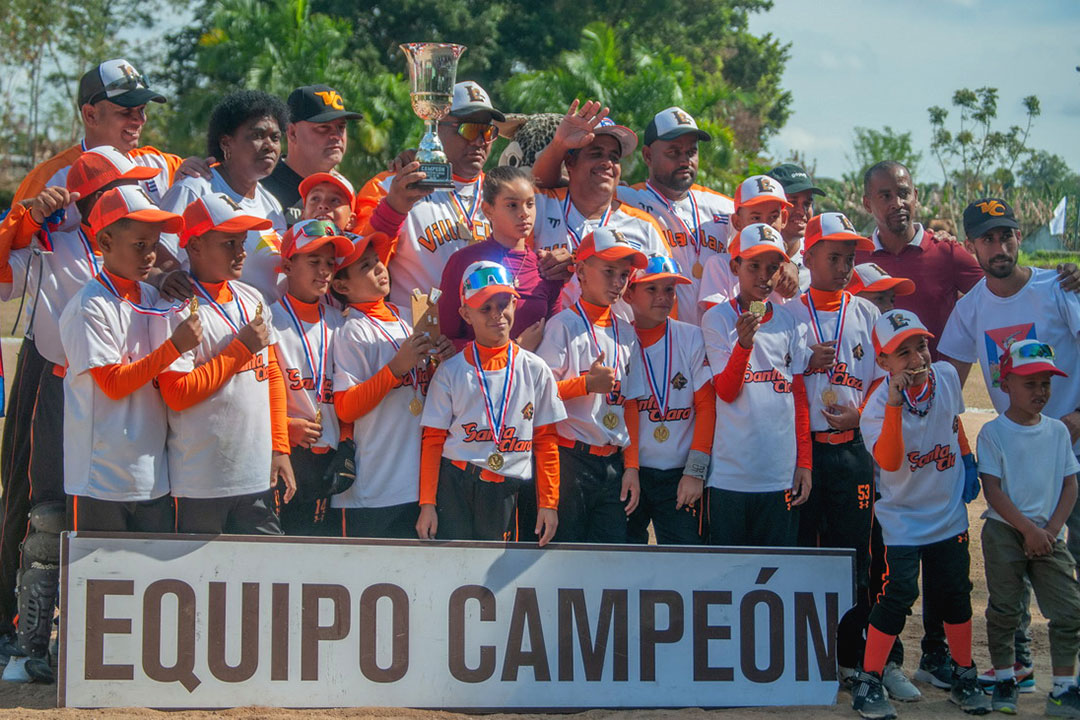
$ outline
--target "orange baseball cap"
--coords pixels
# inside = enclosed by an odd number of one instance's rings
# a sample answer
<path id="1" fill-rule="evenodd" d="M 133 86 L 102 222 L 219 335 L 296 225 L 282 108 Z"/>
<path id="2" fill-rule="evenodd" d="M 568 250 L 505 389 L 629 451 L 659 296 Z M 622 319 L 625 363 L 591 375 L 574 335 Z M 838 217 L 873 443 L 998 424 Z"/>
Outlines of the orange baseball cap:
<path id="1" fill-rule="evenodd" d="M 875 263 L 864 263 L 855 266 L 852 278 L 846 290 L 854 295 L 863 292 L 881 292 L 893 289 L 896 295 L 909 295 L 915 293 L 915 283 L 909 279 L 892 277 Z"/>
<path id="2" fill-rule="evenodd" d="M 89 214 L 88 222 L 95 235 L 103 229 L 124 218 L 147 223 L 164 223 L 163 232 L 180 233 L 184 226 L 184 220 L 182 216 L 164 211 L 157 207 L 143 189 L 134 185 L 126 185 L 111 189 L 102 195 Z"/>
<path id="3" fill-rule="evenodd" d="M 608 261 L 630 258 L 632 267 L 639 269 L 646 267 L 648 260 L 637 241 L 627 237 L 620 231 L 603 226 L 585 236 L 575 253 L 575 262 L 582 262 L 591 257 L 595 256 Z"/>
<path id="4" fill-rule="evenodd" d="M 740 232 L 736 241 L 731 249 L 731 256 L 748 258 L 768 252 L 779 252 L 785 261 L 790 259 L 786 252 L 786 246 L 780 233 L 772 226 L 762 223 L 754 223 L 744 228 Z"/>
<path id="5" fill-rule="evenodd" d="M 110 146 L 100 146 L 85 151 L 70 166 L 66 180 L 66 187 L 69 192 L 78 192 L 84 198 L 111 183 L 121 180 L 139 181 L 152 178 L 160 174 L 160 169 L 140 166 L 135 164 L 123 153 Z"/>
<path id="6" fill-rule="evenodd" d="M 872 333 L 872 338 L 875 350 L 879 354 L 891 354 L 907 338 L 920 335 L 930 338 L 935 337 L 928 330 L 915 313 L 907 310 L 894 309 L 882 314 L 875 323 Z"/>
<path id="7" fill-rule="evenodd" d="M 469 265 L 463 274 L 460 292 L 462 302 L 472 307 L 480 307 L 489 298 L 493 295 L 504 293 L 510 294 L 515 297 L 521 297 L 514 286 L 514 280 L 507 269 L 500 264 L 492 261 L 477 261 Z"/>
<path id="8" fill-rule="evenodd" d="M 281 245 L 281 258 L 286 259 L 295 255 L 313 252 L 329 243 L 333 244 L 336 258 L 343 258 L 351 254 L 354 248 L 353 243 L 330 221 L 310 219 L 299 221 L 287 230 Z"/>
<path id="9" fill-rule="evenodd" d="M 647 258 L 647 262 L 644 268 L 636 270 L 631 277 L 630 284 L 654 281 L 664 279 L 674 279 L 676 284 L 691 284 L 692 281 L 683 274 L 680 267 L 675 259 L 662 255 L 653 255 Z"/>
<path id="10" fill-rule="evenodd" d="M 855 241 L 857 250 L 874 251 L 874 244 L 870 239 L 859 234 L 853 224 L 843 213 L 835 212 L 826 212 L 813 217 L 808 221 L 803 243 L 804 251 L 821 241 Z"/>
<path id="11" fill-rule="evenodd" d="M 299 192 L 302 199 L 306 202 L 309 191 L 317 185 L 323 183 L 329 183 L 335 185 L 344 192 L 347 196 L 349 204 L 352 205 L 356 194 L 352 184 L 341 174 L 334 170 L 327 172 L 321 172 L 310 175 L 303 179 L 299 185 Z"/>
<path id="12" fill-rule="evenodd" d="M 180 247 L 185 247 L 191 238 L 200 236 L 211 231 L 234 233 L 270 229 L 273 223 L 268 219 L 246 214 L 238 204 L 222 192 L 200 197 L 188 205 L 183 212 L 185 226 L 179 242 Z"/>
<path id="13" fill-rule="evenodd" d="M 782 185 L 777 181 L 767 175 L 755 175 L 746 179 L 737 187 L 734 200 L 736 212 L 740 207 L 748 207 L 768 202 L 779 202 L 782 207 L 789 208 L 793 206 L 788 201 Z"/>
<path id="14" fill-rule="evenodd" d="M 387 234 L 380 232 L 375 232 L 365 236 L 361 236 L 344 230 L 341 234 L 353 245 L 349 253 L 339 260 L 336 266 L 337 271 L 358 261 L 366 251 L 369 245 L 374 247 L 377 255 L 382 262 L 386 263 L 389 258 L 391 246 L 391 239 Z"/>

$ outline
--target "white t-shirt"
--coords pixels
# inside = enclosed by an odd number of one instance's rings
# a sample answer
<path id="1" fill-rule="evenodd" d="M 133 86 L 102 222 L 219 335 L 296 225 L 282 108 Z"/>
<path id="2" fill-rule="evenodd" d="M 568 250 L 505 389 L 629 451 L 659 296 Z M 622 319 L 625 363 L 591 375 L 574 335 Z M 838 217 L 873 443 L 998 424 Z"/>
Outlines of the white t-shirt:
<path id="1" fill-rule="evenodd" d="M 773 305 L 771 315 L 757 330 L 741 390 L 731 404 L 717 397 L 716 418 L 708 486 L 738 492 L 775 492 L 791 489 L 797 460 L 797 444 L 793 387 L 794 376 L 802 372 L 809 355 L 793 316 L 784 307 Z M 723 372 L 738 341 L 736 325 L 740 312 L 728 301 L 708 310 L 701 321 L 709 362 L 714 375 Z"/>
<path id="2" fill-rule="evenodd" d="M 931 365 L 937 381 L 932 407 L 925 417 L 919 417 L 904 406 L 901 411 L 905 461 L 897 472 L 880 469 L 877 488 L 881 498 L 875 502 L 874 511 L 882 529 L 883 540 L 887 546 L 918 546 L 932 544 L 960 534 L 968 529 L 966 508 L 962 500 L 965 476 L 958 439 L 959 416 L 965 410 L 958 374 L 954 367 L 945 361 Z M 871 396 L 862 414 L 861 428 L 867 448 L 872 452 L 881 434 L 888 394 L 887 380 L 880 384 Z"/>
<path id="3" fill-rule="evenodd" d="M 168 454 L 170 483 L 173 496 L 201 499 L 238 496 L 269 490 L 273 448 L 270 416 L 268 370 L 269 346 L 257 353 L 213 394 L 199 403 L 181 412 L 168 410 Z M 233 299 L 221 308 L 234 325 L 229 324 L 207 299 L 200 295 L 199 313 L 204 337 L 199 346 L 181 355 L 167 370 L 186 373 L 210 361 L 234 340 L 236 332 L 254 318 L 258 304 L 265 299 L 256 289 L 241 282 L 229 282 Z M 159 346 L 190 313 L 185 309 L 169 317 L 170 322 L 151 325 L 151 344 Z M 264 305 L 264 317 L 268 323 L 270 347 L 278 341 L 272 318 L 274 306 Z"/>
<path id="4" fill-rule="evenodd" d="M 179 214 L 192 202 L 201 197 L 212 194 L 223 193 L 240 206 L 245 214 L 270 220 L 273 226 L 265 230 L 253 230 L 248 232 L 245 242 L 246 257 L 241 278 L 243 282 L 256 288 L 272 303 L 284 293 L 284 283 L 279 275 L 281 237 L 287 229 L 284 213 L 277 199 L 261 185 L 257 183 L 254 197 L 248 198 L 234 191 L 215 168 L 211 168 L 212 178 L 208 180 L 202 177 L 185 177 L 177 181 L 162 199 L 160 205 L 163 210 Z M 187 253 L 179 248 L 179 241 L 176 235 L 162 234 L 161 242 L 187 267 Z"/>
<path id="5" fill-rule="evenodd" d="M 498 443 L 494 442 L 482 385 L 472 361 L 473 346 L 471 342 L 459 353 L 441 365 L 432 378 L 421 422 L 422 426 L 449 430 L 442 456 L 453 461 L 462 461 L 487 469 L 487 458 L 497 451 L 503 456 L 504 464 L 497 472 L 504 476 L 526 480 L 533 479 L 533 444 L 535 428 L 565 420 L 566 414 L 551 371 L 538 356 L 514 346 L 512 374 L 506 394 L 507 368 L 491 371 L 482 371 L 492 406 L 494 423 L 498 424 L 505 407 Z M 509 400 L 505 406 L 502 401 L 508 394 Z"/>
<path id="6" fill-rule="evenodd" d="M 170 486 L 166 457 L 167 416 L 165 404 L 153 383 L 149 382 L 119 400 L 110 399 L 98 386 L 90 372 L 92 368 L 131 363 L 147 356 L 158 347 L 151 339 L 151 326 L 161 325 L 159 336 L 169 324 L 165 318 L 136 311 L 130 303 L 121 301 L 98 281 L 85 284 L 60 317 L 60 330 L 64 348 L 70 366 L 64 380 L 64 485 L 66 494 L 86 496 L 101 500 L 124 502 L 150 500 L 168 494 Z M 151 286 L 140 282 L 140 305 L 151 307 L 170 307 Z"/>
<path id="7" fill-rule="evenodd" d="M 40 262 L 44 263 L 36 295 L 36 307 L 33 312 L 32 332 L 38 351 L 49 361 L 61 366 L 65 365 L 66 358 L 60 335 L 59 323 L 61 314 L 72 298 L 92 279 L 100 272 L 102 265 L 101 255 L 94 252 L 92 245 L 81 227 L 76 227 L 72 232 L 52 232 L 48 244 L 37 238 L 42 253 Z M 36 267 L 31 272 L 31 283 L 37 283 Z"/>
<path id="8" fill-rule="evenodd" d="M 607 327 L 595 326 L 583 320 L 572 307 L 561 311 L 548 320 L 543 339 L 536 353 L 550 366 L 557 382 L 587 374 L 599 354 L 596 343 L 605 353 L 604 364 L 611 368 L 617 360 L 616 386 L 611 394 L 590 393 L 564 401 L 567 419 L 558 423 L 557 432 L 563 438 L 598 446 L 613 445 L 626 448 L 630 443 L 623 413 L 625 400 L 647 397 L 636 335 L 631 325 L 612 313 L 613 324 Z M 614 416 L 614 428 L 604 426 L 604 417 Z M 616 330 L 618 335 L 618 346 L 615 341 Z"/>
<path id="9" fill-rule="evenodd" d="M 639 412 L 640 425 L 639 458 L 642 466 L 664 470 L 684 467 L 690 450 L 696 417 L 694 410 L 694 393 L 712 381 L 712 375 L 707 358 L 701 329 L 695 325 L 674 320 L 668 320 L 664 337 L 643 350 L 649 364 L 643 362 L 640 348 L 638 358 L 645 378 L 647 399 Z M 662 444 L 656 439 L 655 434 L 662 424 L 670 435 Z M 665 395 L 666 415 L 657 394 Z M 669 357 L 665 375 L 665 356 Z"/>
<path id="10" fill-rule="evenodd" d="M 979 472 L 1000 478 L 1002 489 L 1019 511 L 1040 528 L 1045 527 L 1058 504 L 1064 478 L 1080 471 L 1080 465 L 1072 451 L 1070 435 L 1066 426 L 1059 420 L 1042 414 L 1038 424 L 1031 426 L 1018 425 L 1003 414 L 983 425 L 978 438 L 977 451 Z M 983 516 L 1006 522 L 993 508 L 989 506 Z M 1061 540 L 1066 533 L 1063 525 L 1057 536 Z"/>
<path id="11" fill-rule="evenodd" d="M 958 301 L 940 338 L 938 349 L 942 355 L 967 363 L 978 362 L 982 369 L 984 381 L 995 409 L 1001 415 L 1009 406 L 1008 396 L 1000 389 L 999 363 L 1003 352 L 1016 340 L 1035 339 L 1050 344 L 1055 350 L 1055 365 L 1067 373 L 1070 377 L 1052 376 L 1051 395 L 1043 411 L 1048 417 L 1059 418 L 1073 411 L 1080 403 L 1080 296 L 1061 290 L 1056 270 L 1033 268 L 1031 277 L 1021 290 L 1007 298 L 997 296 L 988 289 L 985 278 Z M 1073 446 L 1074 453 L 1080 453 L 1080 442 Z"/>

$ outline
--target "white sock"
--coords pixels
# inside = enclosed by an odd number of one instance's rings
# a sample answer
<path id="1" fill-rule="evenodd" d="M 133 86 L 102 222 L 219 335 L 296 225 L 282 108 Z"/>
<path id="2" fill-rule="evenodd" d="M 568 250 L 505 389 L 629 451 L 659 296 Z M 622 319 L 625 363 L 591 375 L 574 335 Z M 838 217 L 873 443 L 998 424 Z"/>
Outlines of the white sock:
<path id="1" fill-rule="evenodd" d="M 1009 666 L 1008 668 L 994 668 L 994 676 L 996 681 L 1001 682 L 1016 678 L 1015 677 L 1015 672 L 1013 666 Z"/>
<path id="2" fill-rule="evenodd" d="M 1053 688 L 1051 693 L 1053 697 L 1058 697 L 1067 691 L 1071 687 L 1076 684 L 1076 678 L 1073 676 L 1053 676 Z"/>

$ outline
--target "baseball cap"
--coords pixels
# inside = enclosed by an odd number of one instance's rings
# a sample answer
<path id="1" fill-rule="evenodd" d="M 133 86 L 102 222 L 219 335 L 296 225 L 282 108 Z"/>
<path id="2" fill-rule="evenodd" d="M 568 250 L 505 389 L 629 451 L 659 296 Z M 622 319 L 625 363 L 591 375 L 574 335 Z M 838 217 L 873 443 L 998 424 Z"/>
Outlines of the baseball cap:
<path id="1" fill-rule="evenodd" d="M 184 229 L 180 236 L 179 245 L 184 248 L 191 238 L 200 236 L 211 231 L 234 233 L 269 229 L 272 225 L 271 220 L 247 214 L 230 198 L 222 193 L 200 196 L 183 210 Z"/>
<path id="2" fill-rule="evenodd" d="M 341 189 L 347 196 L 350 205 L 353 204 L 355 197 L 355 191 L 350 181 L 334 169 L 327 172 L 321 172 L 315 173 L 304 178 L 299 185 L 299 192 L 303 200 L 306 201 L 308 192 L 317 185 L 323 183 L 329 183 L 334 185 Z"/>
<path id="3" fill-rule="evenodd" d="M 103 194 L 90 212 L 88 221 L 92 231 L 96 234 L 113 223 L 125 218 L 137 221 L 151 223 L 164 223 L 163 231 L 169 233 L 180 233 L 184 226 L 184 220 L 182 216 L 162 210 L 155 205 L 147 194 L 141 187 L 133 185 L 115 187 Z"/>
<path id="4" fill-rule="evenodd" d="M 835 212 L 826 212 L 812 217 L 807 223 L 805 236 L 803 241 L 804 251 L 821 241 L 856 241 L 856 250 L 873 251 L 874 247 L 873 243 L 869 238 L 859 235 L 856 229 L 849 219 L 843 213 Z"/>
<path id="5" fill-rule="evenodd" d="M 287 104 L 290 111 L 290 122 L 296 122 L 305 121 L 317 123 L 329 122 L 338 119 L 360 119 L 364 116 L 358 112 L 347 111 L 344 106 L 343 98 L 337 91 L 326 85 L 319 84 L 298 87 L 291 92 L 287 100 Z"/>
<path id="6" fill-rule="evenodd" d="M 1001 227 L 1019 229 L 1012 207 L 1001 198 L 985 198 L 972 203 L 963 211 L 963 221 L 965 236 L 969 239 L 974 239 L 982 236 L 994 228 Z"/>
<path id="7" fill-rule="evenodd" d="M 341 233 L 352 245 L 351 251 L 337 262 L 336 270 L 340 270 L 358 261 L 366 251 L 369 245 L 373 246 L 379 259 L 384 263 L 388 261 L 391 247 L 391 239 L 387 234 L 380 232 L 374 232 L 364 236 L 345 231 Z"/>
<path id="8" fill-rule="evenodd" d="M 643 268 L 647 265 L 648 260 L 637 241 L 626 237 L 621 231 L 605 227 L 598 228 L 584 237 L 575 254 L 575 261 L 583 262 L 590 257 L 596 256 L 604 260 L 612 261 L 630 257 L 632 267 L 639 269 Z"/>
<path id="9" fill-rule="evenodd" d="M 826 195 L 824 191 L 814 185 L 810 175 L 799 165 L 792 163 L 784 163 L 770 170 L 767 175 L 781 183 L 786 194 L 790 195 L 808 190 L 817 195 Z"/>
<path id="10" fill-rule="evenodd" d="M 500 264 L 492 261 L 477 261 L 469 265 L 463 274 L 460 292 L 462 302 L 473 307 L 479 307 L 494 294 L 507 293 L 517 297 L 521 297 L 513 285 L 514 281 L 507 269 Z"/>
<path id="11" fill-rule="evenodd" d="M 477 83 L 470 81 L 463 81 L 455 84 L 452 97 L 452 102 L 449 114 L 456 118 L 462 118 L 478 112 L 488 112 L 494 120 L 501 122 L 505 121 L 505 115 L 493 107 L 488 92 Z"/>
<path id="12" fill-rule="evenodd" d="M 677 284 L 691 284 L 691 280 L 684 275 L 680 267 L 675 259 L 662 255 L 653 255 L 648 257 L 644 267 L 635 271 L 630 280 L 630 284 L 667 279 L 674 279 Z"/>
<path id="13" fill-rule="evenodd" d="M 615 138 L 619 142 L 620 148 L 620 157 L 625 158 L 632 154 L 637 146 L 638 140 L 636 133 L 627 127 L 617 124 L 609 117 L 604 117 L 593 131 L 594 135 L 609 135 Z"/>
<path id="14" fill-rule="evenodd" d="M 78 97 L 79 106 L 96 103 L 102 100 L 107 100 L 123 107 L 135 107 L 143 105 L 150 101 L 165 103 L 166 97 L 148 88 L 145 78 L 133 65 L 124 59 L 119 58 L 105 61 L 83 75 L 80 79 Z"/>
<path id="15" fill-rule="evenodd" d="M 920 335 L 930 338 L 935 337 L 928 330 L 916 314 L 908 310 L 895 309 L 882 314 L 875 323 L 872 333 L 872 338 L 875 350 L 879 354 L 890 354 L 905 340 L 910 337 Z"/>
<path id="16" fill-rule="evenodd" d="M 661 111 L 656 114 L 647 126 L 644 137 L 644 143 L 647 147 L 657 140 L 669 141 L 686 134 L 694 134 L 697 139 L 703 141 L 711 141 L 711 135 L 699 129 L 694 118 L 681 108 L 674 106 Z"/>
<path id="17" fill-rule="evenodd" d="M 1005 377 L 1010 374 L 1027 375 L 1043 372 L 1049 372 L 1054 375 L 1068 377 L 1067 373 L 1057 368 L 1054 360 L 1055 354 L 1053 349 L 1050 345 L 1034 339 L 1026 339 L 1012 343 L 1007 352 L 1001 359 L 999 369 L 1000 377 Z"/>
<path id="18" fill-rule="evenodd" d="M 123 153 L 110 146 L 100 146 L 85 151 L 70 166 L 66 180 L 66 186 L 69 192 L 78 192 L 83 199 L 92 193 L 113 182 L 124 180 L 138 181 L 155 177 L 160 173 L 160 169 L 140 166 L 135 164 Z"/>
<path id="19" fill-rule="evenodd" d="M 915 293 L 915 283 L 909 279 L 892 277 L 875 263 L 864 263 L 855 266 L 852 278 L 846 290 L 854 295 L 863 292 L 880 292 L 892 290 L 898 295 L 909 295 Z"/>
<path id="20" fill-rule="evenodd" d="M 744 206 L 748 207 L 766 202 L 780 202 L 782 206 L 788 208 L 793 207 L 787 200 L 784 188 L 772 178 L 766 175 L 756 175 L 747 178 L 737 187 L 734 200 L 736 210 Z"/>
<path id="21" fill-rule="evenodd" d="M 287 259 L 295 255 L 313 252 L 328 243 L 333 243 L 336 258 L 343 258 L 351 254 L 353 250 L 353 243 L 343 235 L 333 222 L 323 220 L 310 219 L 297 222 L 287 230 L 281 244 L 281 258 Z"/>
<path id="22" fill-rule="evenodd" d="M 779 252 L 785 260 L 789 260 L 786 250 L 785 244 L 781 235 L 774 227 L 763 223 L 754 223 L 744 228 L 739 234 L 735 246 L 731 249 L 732 257 L 742 257 L 749 258 L 767 252 Z"/>

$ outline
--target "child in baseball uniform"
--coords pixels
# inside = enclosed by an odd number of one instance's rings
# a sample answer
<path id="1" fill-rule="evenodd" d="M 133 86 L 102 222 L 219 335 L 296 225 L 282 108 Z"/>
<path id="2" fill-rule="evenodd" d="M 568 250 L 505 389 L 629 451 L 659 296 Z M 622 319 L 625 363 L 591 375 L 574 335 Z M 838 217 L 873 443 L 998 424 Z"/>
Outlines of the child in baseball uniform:
<path id="1" fill-rule="evenodd" d="M 296 491 L 289 455 L 286 390 L 276 351 L 277 334 L 269 317 L 272 312 L 259 290 L 239 281 L 244 267 L 246 233 L 269 228 L 267 219 L 248 215 L 224 193 L 201 196 L 184 209 L 184 228 L 178 239 L 189 257 L 194 298 L 187 309 L 173 316 L 173 323 L 194 312 L 200 316 L 204 335 L 198 346 L 184 353 L 158 376 L 159 387 L 168 409 L 169 431 L 167 448 L 171 489 L 176 501 L 176 531 L 183 533 L 283 534 L 275 509 L 272 488 L 282 483 L 286 503 Z"/>
<path id="2" fill-rule="evenodd" d="M 423 330 L 413 332 L 410 308 L 401 308 L 385 300 L 391 285 L 386 265 L 391 239 L 381 232 L 362 237 L 347 235 L 354 243 L 352 252 L 339 263 L 332 284 L 335 295 L 346 304 L 345 320 L 334 341 L 334 407 L 341 422 L 351 424 L 356 446 L 355 457 L 356 482 L 347 491 L 331 496 L 333 533 L 351 537 L 415 538 L 418 513 L 421 443 L 420 419 L 432 371 L 430 359 L 436 356 L 448 357 L 454 349 L 445 336 L 433 337 Z"/>
<path id="3" fill-rule="evenodd" d="M 811 454 L 807 397 L 802 373 L 809 358 L 797 322 L 787 309 L 770 301 L 778 268 L 788 260 L 782 235 L 768 224 L 753 224 L 742 229 L 735 244 L 730 268 L 738 280 L 738 296 L 707 311 L 701 323 L 717 396 L 716 421 L 707 494 L 709 544 L 740 546 L 792 546 L 797 540 L 797 512 L 792 509 L 806 502 L 811 493 Z"/>
<path id="4" fill-rule="evenodd" d="M 876 264 L 872 263 L 862 263 L 854 267 L 852 277 L 846 289 L 851 294 L 868 300 L 876 306 L 881 313 L 894 309 L 896 296 L 905 296 L 913 294 L 916 288 L 914 283 L 911 279 L 893 277 Z"/>
<path id="5" fill-rule="evenodd" d="M 674 259 L 654 254 L 644 269 L 634 272 L 625 296 L 634 314 L 639 354 L 649 393 L 649 399 L 638 404 L 640 434 L 639 447 L 641 500 L 629 518 L 628 538 L 631 543 L 648 543 L 648 525 L 652 523 L 658 544 L 701 544 L 701 496 L 712 445 L 715 420 L 715 396 L 701 331 L 697 326 L 668 318 L 676 302 L 677 286 L 691 284 Z"/>
<path id="6" fill-rule="evenodd" d="M 624 402 L 646 398 L 639 346 L 633 327 L 614 314 L 611 306 L 623 295 L 632 269 L 645 267 L 648 259 L 637 244 L 618 231 L 603 226 L 585 236 L 575 252 L 576 275 L 580 282 L 581 298 L 549 320 L 538 353 L 553 370 L 568 417 L 557 425 L 560 469 L 559 541 L 623 543 L 627 538 L 627 518 L 636 508 L 640 494 L 638 455 L 639 416 L 635 406 L 627 413 Z"/>
<path id="7" fill-rule="evenodd" d="M 517 292 L 508 269 L 493 261 L 477 261 L 466 268 L 461 284 L 461 314 L 475 335 L 462 351 L 441 365 L 432 378 L 422 420 L 423 442 L 421 456 L 419 536 L 423 539 L 517 540 L 517 496 L 522 487 L 536 494 L 537 517 L 534 531 L 543 547 L 554 537 L 558 523 L 559 491 L 559 460 L 555 423 L 567 418 L 552 372 L 541 358 L 510 341 Z"/>
<path id="8" fill-rule="evenodd" d="M 272 322 L 277 338 L 277 356 L 285 381 L 291 464 L 297 484 L 297 494 L 290 503 L 277 503 L 284 532 L 288 535 L 324 535 L 329 499 L 323 481 L 340 441 L 339 423 L 333 408 L 333 346 L 335 334 L 344 322 L 341 312 L 321 301 L 329 290 L 337 261 L 351 253 L 353 245 L 330 220 L 300 220 L 285 232 L 281 252 L 286 291 L 274 307 Z"/>
<path id="9" fill-rule="evenodd" d="M 932 363 L 927 339 L 931 334 L 911 311 L 891 310 L 876 320 L 872 334 L 873 352 L 888 378 L 871 394 L 861 418 L 861 429 L 881 469 L 878 488 L 881 496 L 873 509 L 881 524 L 888 561 L 886 582 L 870 613 L 862 669 L 855 676 L 852 707 L 866 718 L 896 717 L 883 689 L 881 675 L 895 640 L 902 630 L 919 593 L 919 575 L 921 570 L 926 601 L 940 613 L 954 663 L 950 700 L 967 713 L 984 714 L 990 710 L 990 700 L 978 686 L 978 673 L 972 660 L 968 520 L 962 496 L 965 483 L 957 421 L 965 408 L 958 373 L 948 362 Z"/>
<path id="10" fill-rule="evenodd" d="M 315 219 L 329 221 L 342 230 L 353 231 L 356 218 L 353 208 L 356 192 L 349 180 L 335 170 L 315 173 L 304 178 L 300 183 L 298 188 L 303 204 L 302 219 Z"/>

